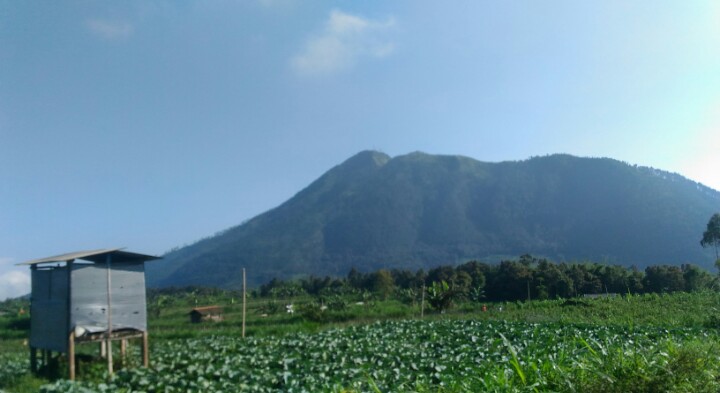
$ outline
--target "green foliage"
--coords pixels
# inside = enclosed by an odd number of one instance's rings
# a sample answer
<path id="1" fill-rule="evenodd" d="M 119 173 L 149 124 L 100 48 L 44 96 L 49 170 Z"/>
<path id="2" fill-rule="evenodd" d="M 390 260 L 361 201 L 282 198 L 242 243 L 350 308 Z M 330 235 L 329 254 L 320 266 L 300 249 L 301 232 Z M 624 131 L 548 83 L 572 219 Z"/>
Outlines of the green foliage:
<path id="1" fill-rule="evenodd" d="M 719 308 L 720 293 L 705 291 L 691 293 L 646 294 L 600 298 L 565 299 L 524 302 L 487 303 L 489 310 L 480 313 L 478 303 L 457 301 L 457 306 L 443 314 L 426 314 L 424 321 L 389 321 L 378 324 L 367 324 L 378 319 L 411 318 L 418 315 L 418 310 L 395 300 L 375 300 L 371 309 L 354 304 L 359 295 L 341 297 L 347 308 L 339 312 L 330 308 L 321 311 L 315 297 L 298 298 L 298 313 L 262 317 L 254 311 L 268 299 L 253 299 L 249 306 L 248 339 L 241 341 L 239 309 L 226 305 L 226 321 L 216 324 L 190 325 L 185 311 L 195 302 L 192 296 L 166 309 L 160 318 L 150 317 L 153 370 L 123 370 L 109 383 L 102 378 L 104 363 L 81 365 L 80 383 L 61 381 L 43 388 L 47 391 L 229 391 L 238 391 L 242 385 L 249 391 L 374 391 L 373 384 L 381 391 L 454 392 L 482 391 L 635 392 L 676 391 L 718 391 Z M 19 340 L 0 340 L 0 365 L 18 363 L 17 371 L 0 369 L 0 388 L 12 392 L 37 392 L 43 381 L 27 373 L 27 347 Z M 313 304 L 317 313 L 315 319 L 303 318 L 303 304 Z M 221 290 L 211 298 L 231 300 Z M 324 298 L 325 306 L 332 302 L 331 296 Z"/>
<path id="2" fill-rule="evenodd" d="M 480 302 L 484 300 L 485 298 L 485 293 L 482 287 L 474 287 L 469 291 L 468 295 L 468 299 L 474 302 Z"/>
<path id="3" fill-rule="evenodd" d="M 567 298 L 585 295 L 656 292 L 699 291 L 717 288 L 717 280 L 706 271 L 693 264 L 685 264 L 680 267 L 667 265 L 654 265 L 646 267 L 645 272 L 620 266 L 591 263 L 556 264 L 546 259 L 539 259 L 526 254 L 518 260 L 504 260 L 497 264 L 488 264 L 476 261 L 469 262 L 456 266 L 442 266 L 431 269 L 426 275 L 422 269 L 416 272 L 394 269 L 389 274 L 385 271 L 364 274 L 354 270 L 344 279 L 327 280 L 319 284 L 320 292 L 327 291 L 321 286 L 327 284 L 353 288 L 358 291 L 378 289 L 379 277 L 383 277 L 384 288 L 392 288 L 397 299 L 412 305 L 417 300 L 413 295 L 424 281 L 429 287 L 433 282 L 447 282 L 457 297 L 478 301 L 502 301 Z M 275 280 L 277 286 L 283 281 Z"/>
<path id="4" fill-rule="evenodd" d="M 716 258 L 716 262 L 720 260 L 720 213 L 715 213 L 710 219 L 707 224 L 707 228 L 703 235 L 700 243 L 702 247 L 713 247 L 715 251 Z"/>
<path id="5" fill-rule="evenodd" d="M 643 283 L 645 290 L 649 292 L 670 292 L 681 291 L 685 289 L 685 282 L 681 268 L 676 266 L 662 265 L 650 266 L 645 271 L 646 274 Z"/>
<path id="6" fill-rule="evenodd" d="M 300 314 L 303 318 L 310 321 L 326 323 L 331 322 L 340 322 L 352 319 L 356 315 L 349 310 L 347 299 L 337 295 L 326 297 L 320 296 L 313 301 L 304 303 L 299 308 Z"/>
<path id="7" fill-rule="evenodd" d="M 406 304 L 413 305 L 413 306 L 421 301 L 421 295 L 420 291 L 419 291 L 414 288 L 402 288 L 397 290 L 396 294 L 398 299 L 402 302 Z"/>
<path id="8" fill-rule="evenodd" d="M 427 294 L 426 299 L 428 303 L 432 307 L 441 313 L 443 313 L 449 309 L 453 305 L 453 301 L 457 299 L 459 292 L 458 290 L 450 286 L 446 281 L 443 280 L 439 282 L 433 282 L 427 289 Z"/>
<path id="9" fill-rule="evenodd" d="M 715 329 L 720 329 L 720 313 L 712 315 L 710 315 L 707 319 L 704 324 L 705 327 Z"/>
<path id="10" fill-rule="evenodd" d="M 120 370 L 108 383 L 70 383 L 62 381 L 43 388 L 45 392 L 91 391 L 247 391 L 264 392 L 287 391 L 498 391 L 520 392 L 525 391 L 595 392 L 716 391 L 720 388 L 719 336 L 690 329 L 616 328 L 598 326 L 544 325 L 521 323 L 446 320 L 386 322 L 312 334 L 299 333 L 267 338 L 205 337 L 199 339 L 171 340 L 158 343 L 153 349 L 153 369 Z"/>
<path id="11" fill-rule="evenodd" d="M 335 311 L 344 311 L 348 308 L 348 304 L 347 300 L 343 297 L 338 295 L 333 295 L 327 299 L 327 305 L 328 309 Z"/>
<path id="12" fill-rule="evenodd" d="M 373 291 L 381 295 L 382 299 L 387 299 L 391 295 L 395 288 L 394 284 L 394 280 L 390 272 L 384 269 L 381 269 L 371 275 L 370 282 L 369 284 Z"/>
<path id="13" fill-rule="evenodd" d="M 0 379 L 0 389 L 6 388 L 14 385 L 29 372 L 29 361 L 27 356 L 24 356 L 18 353 L 0 353 Z"/>
<path id="14" fill-rule="evenodd" d="M 281 311 L 282 307 L 281 304 L 274 300 L 269 300 L 257 308 L 257 312 L 261 314 L 268 315 L 273 315 Z"/>

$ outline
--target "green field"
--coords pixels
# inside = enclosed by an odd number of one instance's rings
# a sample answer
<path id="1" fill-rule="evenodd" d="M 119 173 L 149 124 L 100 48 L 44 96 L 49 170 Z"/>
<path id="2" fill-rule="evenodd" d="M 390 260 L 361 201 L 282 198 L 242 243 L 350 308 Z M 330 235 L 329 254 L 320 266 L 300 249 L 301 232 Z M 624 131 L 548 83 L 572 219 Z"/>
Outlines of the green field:
<path id="1" fill-rule="evenodd" d="M 94 345 L 78 346 L 88 360 L 80 363 L 78 383 L 28 374 L 27 348 L 22 343 L 27 334 L 26 316 L 1 317 L 0 388 L 9 392 L 50 391 L 144 391 L 193 392 L 264 391 L 433 392 L 524 391 L 597 392 L 720 391 L 720 294 L 713 292 L 694 293 L 650 294 L 610 298 L 491 303 L 484 312 L 481 303 L 463 302 L 444 314 L 427 311 L 421 321 L 419 306 L 394 300 L 376 300 L 345 297 L 343 306 L 318 311 L 308 296 L 292 299 L 298 311 L 291 315 L 284 312 L 284 306 L 290 299 L 253 299 L 248 309 L 247 338 L 240 338 L 241 312 L 236 298 L 218 296 L 174 301 L 150 318 L 151 368 L 126 368 L 107 380 L 102 360 L 91 360 L 97 349 Z M 190 324 L 187 313 L 196 301 L 201 305 L 212 303 L 225 306 L 225 321 Z M 63 375 L 64 359 L 60 358 L 53 374 Z"/>

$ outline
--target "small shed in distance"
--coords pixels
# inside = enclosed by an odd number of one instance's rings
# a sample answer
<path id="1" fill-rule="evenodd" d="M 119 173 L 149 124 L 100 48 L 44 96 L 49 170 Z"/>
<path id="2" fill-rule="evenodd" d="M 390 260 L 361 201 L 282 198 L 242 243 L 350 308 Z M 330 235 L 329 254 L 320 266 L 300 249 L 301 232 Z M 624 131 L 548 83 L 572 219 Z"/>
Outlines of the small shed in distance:
<path id="1" fill-rule="evenodd" d="M 189 314 L 192 323 L 199 323 L 205 321 L 210 321 L 219 322 L 224 319 L 223 315 L 223 311 L 222 307 L 218 306 L 207 306 L 203 307 L 197 307 L 191 310 Z"/>
<path id="2" fill-rule="evenodd" d="M 31 266 L 31 330 L 30 335 L 31 367 L 35 370 L 37 366 L 36 349 L 44 350 L 44 360 L 52 355 L 52 351 L 67 353 L 70 380 L 75 378 L 75 342 L 104 342 L 107 346 L 108 369 L 112 374 L 112 359 L 111 340 L 121 340 L 121 354 L 129 338 L 143 338 L 143 362 L 147 367 L 148 355 L 145 278 L 144 263 L 159 257 L 123 251 L 119 248 L 75 252 L 29 261 L 21 264 Z"/>

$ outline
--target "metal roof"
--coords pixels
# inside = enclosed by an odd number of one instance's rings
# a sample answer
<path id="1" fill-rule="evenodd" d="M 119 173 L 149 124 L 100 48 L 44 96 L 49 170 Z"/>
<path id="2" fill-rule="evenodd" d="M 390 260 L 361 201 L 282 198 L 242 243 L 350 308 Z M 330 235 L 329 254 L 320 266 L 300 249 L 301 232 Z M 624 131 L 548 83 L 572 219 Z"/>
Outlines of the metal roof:
<path id="1" fill-rule="evenodd" d="M 92 261 L 97 263 L 105 261 L 105 257 L 110 253 L 113 257 L 113 262 L 136 262 L 160 259 L 159 257 L 148 255 L 123 251 L 125 248 L 112 248 L 110 249 L 104 249 L 81 251 L 64 254 L 55 256 L 32 260 L 17 264 L 18 265 L 33 265 L 42 263 L 65 262 L 76 259 Z"/>

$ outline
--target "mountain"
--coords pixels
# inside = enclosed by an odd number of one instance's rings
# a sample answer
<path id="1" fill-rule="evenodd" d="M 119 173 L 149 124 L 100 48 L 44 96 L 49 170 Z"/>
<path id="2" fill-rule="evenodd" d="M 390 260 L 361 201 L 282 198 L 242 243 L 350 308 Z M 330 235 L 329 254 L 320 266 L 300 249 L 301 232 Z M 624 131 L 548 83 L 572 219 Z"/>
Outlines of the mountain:
<path id="1" fill-rule="evenodd" d="M 713 261 L 710 251 L 701 249 L 699 242 L 710 215 L 720 210 L 720 193 L 676 174 L 606 158 L 582 158 L 561 154 L 510 162 L 488 163 L 461 156 L 447 156 L 413 153 L 392 158 L 380 152 L 364 151 L 333 168 L 282 205 L 214 236 L 166 254 L 164 260 L 148 264 L 148 280 L 151 286 L 190 285 L 237 287 L 241 281 L 241 268 L 247 268 L 249 283 L 255 285 L 277 278 L 289 278 L 307 275 L 344 275 L 353 267 L 366 271 L 382 268 L 428 268 L 443 264 L 456 264 L 472 259 L 491 261 L 527 253 L 560 261 L 591 261 L 632 265 L 695 263 L 710 269 Z"/>

